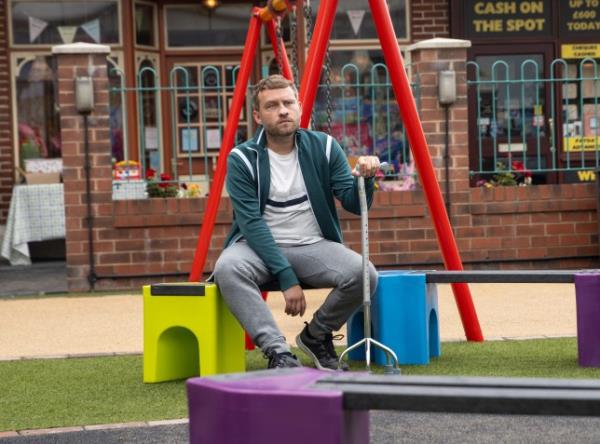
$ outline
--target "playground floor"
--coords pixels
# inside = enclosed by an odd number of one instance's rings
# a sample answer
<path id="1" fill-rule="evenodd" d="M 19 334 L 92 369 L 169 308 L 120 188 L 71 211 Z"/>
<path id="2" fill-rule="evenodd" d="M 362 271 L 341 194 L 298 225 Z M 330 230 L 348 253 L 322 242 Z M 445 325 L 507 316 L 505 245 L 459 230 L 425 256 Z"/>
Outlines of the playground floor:
<path id="1" fill-rule="evenodd" d="M 142 299 L 140 294 L 124 294 L 120 295 L 73 297 L 55 297 L 0 299 L 0 360 L 25 358 L 122 353 L 142 353 Z M 471 284 L 470 289 L 485 339 L 490 340 L 541 337 L 576 336 L 575 292 L 572 284 Z M 308 308 L 304 318 L 285 316 L 282 293 L 274 292 L 269 295 L 268 302 L 288 341 L 293 344 L 295 336 L 327 295 L 327 291 L 321 290 L 307 291 Z M 442 341 L 466 340 L 450 285 L 440 285 L 438 289 L 440 325 L 440 334 Z"/>
<path id="2" fill-rule="evenodd" d="M 142 352 L 142 295 L 125 293 L 121 295 L 73 297 L 0 298 L 0 360 L 8 359 L 99 355 Z M 495 442 L 534 443 L 599 442 L 600 418 L 547 417 L 418 413 L 381 411 L 371 413 L 371 442 L 375 444 L 422 442 L 452 444 Z M 485 339 L 518 339 L 538 337 L 576 336 L 575 293 L 572 285 L 514 284 L 471 284 L 472 294 Z M 0 432 L 0 442 L 8 444 L 35 444 L 52 442 L 56 444 L 159 443 L 185 444 L 188 440 L 187 422 L 184 418 L 155 423 L 131 423 L 86 427 L 70 427 L 42 430 Z M 464 340 L 465 336 L 450 287 L 443 285 L 438 288 L 439 300 L 440 330 L 442 341 Z M 288 340 L 293 341 L 302 324 L 326 296 L 327 291 L 309 291 L 307 297 L 309 306 L 304 320 L 284 315 L 281 293 L 270 293 L 268 301 Z"/>

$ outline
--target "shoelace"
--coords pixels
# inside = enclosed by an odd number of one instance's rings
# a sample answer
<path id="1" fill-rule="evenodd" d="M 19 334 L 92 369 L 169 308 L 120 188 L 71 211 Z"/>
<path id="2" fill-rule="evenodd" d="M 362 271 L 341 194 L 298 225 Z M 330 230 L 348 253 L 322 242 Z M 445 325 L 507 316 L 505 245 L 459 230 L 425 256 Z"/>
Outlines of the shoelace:
<path id="1" fill-rule="evenodd" d="M 333 341 L 338 341 L 343 339 L 345 335 L 341 334 L 337 334 L 335 335 L 327 335 L 325 338 L 324 345 L 326 349 L 328 354 L 333 358 L 337 359 L 338 357 L 333 344 Z"/>
<path id="2" fill-rule="evenodd" d="M 264 358 L 269 360 L 269 366 L 277 367 L 281 367 L 285 362 L 286 357 L 292 358 L 295 356 L 291 355 L 287 355 L 274 353 L 271 355 L 267 355 L 266 353 L 262 353 Z"/>

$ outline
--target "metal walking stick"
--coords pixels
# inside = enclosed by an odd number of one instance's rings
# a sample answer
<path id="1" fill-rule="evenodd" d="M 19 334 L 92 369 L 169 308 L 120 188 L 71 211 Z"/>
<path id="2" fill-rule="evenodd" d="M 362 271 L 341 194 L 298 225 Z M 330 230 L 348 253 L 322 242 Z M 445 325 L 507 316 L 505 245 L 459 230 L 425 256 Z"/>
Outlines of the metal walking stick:
<path id="1" fill-rule="evenodd" d="M 381 343 L 371 337 L 371 303 L 370 288 L 369 265 L 368 221 L 368 211 L 364 180 L 364 176 L 358 176 L 358 186 L 361 214 L 361 240 L 363 283 L 363 303 L 364 325 L 364 338 L 349 347 L 340 354 L 338 368 L 342 362 L 344 355 L 364 344 L 365 348 L 365 358 L 367 371 L 371 371 L 371 345 L 381 348 L 387 354 L 387 363 L 384 367 L 384 374 L 399 374 L 400 371 L 398 359 L 393 350 Z M 388 164 L 382 163 L 382 170 Z"/>

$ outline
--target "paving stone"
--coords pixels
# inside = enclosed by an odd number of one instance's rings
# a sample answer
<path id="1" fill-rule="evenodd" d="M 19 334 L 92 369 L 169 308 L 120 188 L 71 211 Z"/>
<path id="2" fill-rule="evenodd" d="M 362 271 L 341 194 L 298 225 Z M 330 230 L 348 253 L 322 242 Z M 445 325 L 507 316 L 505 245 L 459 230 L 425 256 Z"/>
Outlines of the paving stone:
<path id="1" fill-rule="evenodd" d="M 72 427 L 59 427 L 55 428 L 35 429 L 21 430 L 17 433 L 22 436 L 46 435 L 57 434 L 72 432 L 82 431 L 84 427 L 78 426 L 74 426 Z"/>
<path id="2" fill-rule="evenodd" d="M 0 439 L 5 438 L 13 437 L 17 437 L 20 435 L 15 431 L 0 431 Z"/>

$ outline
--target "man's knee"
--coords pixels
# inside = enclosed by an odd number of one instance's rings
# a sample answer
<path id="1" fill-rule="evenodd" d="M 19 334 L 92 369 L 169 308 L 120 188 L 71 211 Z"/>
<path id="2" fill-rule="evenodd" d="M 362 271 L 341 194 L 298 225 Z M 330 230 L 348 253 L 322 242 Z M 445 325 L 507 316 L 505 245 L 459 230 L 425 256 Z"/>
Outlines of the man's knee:
<path id="1" fill-rule="evenodd" d="M 224 279 L 234 276 L 240 272 L 243 267 L 242 261 L 236 258 L 231 255 L 222 254 L 217 261 L 215 265 L 214 272 L 215 281 L 217 284 Z"/>
<path id="2" fill-rule="evenodd" d="M 363 270 L 362 261 L 349 265 L 344 269 L 343 274 L 343 281 L 341 284 L 342 287 L 346 287 L 359 286 L 362 288 L 362 284 L 364 271 Z M 377 284 L 378 278 L 378 273 L 372 263 L 369 262 L 369 277 L 370 287 L 373 292 Z"/>

